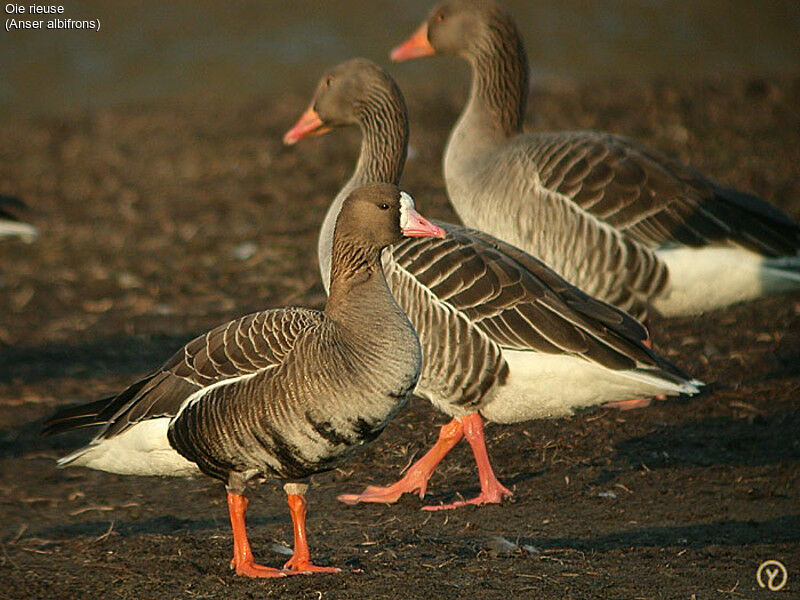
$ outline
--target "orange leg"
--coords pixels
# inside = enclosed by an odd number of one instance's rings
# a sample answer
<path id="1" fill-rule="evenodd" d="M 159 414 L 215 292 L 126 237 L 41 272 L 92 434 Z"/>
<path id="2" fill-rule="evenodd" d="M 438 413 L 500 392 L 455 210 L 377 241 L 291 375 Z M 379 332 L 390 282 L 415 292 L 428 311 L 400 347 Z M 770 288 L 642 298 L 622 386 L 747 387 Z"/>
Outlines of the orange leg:
<path id="1" fill-rule="evenodd" d="M 354 505 L 360 502 L 391 503 L 397 502 L 403 493 L 412 493 L 419 490 L 419 498 L 424 497 L 429 479 L 438 465 L 449 452 L 462 438 L 464 434 L 464 429 L 461 419 L 455 418 L 441 428 L 437 442 L 425 455 L 410 467 L 402 479 L 387 487 L 375 486 L 369 486 L 360 494 L 344 494 L 337 496 L 339 500 L 347 504 Z"/>
<path id="2" fill-rule="evenodd" d="M 250 545 L 246 534 L 245 517 L 248 504 L 247 498 L 242 495 L 227 493 L 227 500 L 233 533 L 234 547 L 234 556 L 230 567 L 235 570 L 237 575 L 251 577 L 283 577 L 287 574 L 280 570 L 256 564 L 254 560 Z"/>
<path id="3" fill-rule="evenodd" d="M 337 573 L 341 569 L 330 567 L 322 567 L 314 565 L 310 562 L 310 554 L 307 539 L 305 522 L 307 509 L 306 508 L 307 503 L 303 494 L 288 493 L 287 498 L 293 523 L 294 537 L 294 553 L 291 559 L 284 564 L 284 569 L 297 573 L 310 573 L 314 572 L 327 573 Z"/>
<path id="4" fill-rule="evenodd" d="M 496 477 L 490 463 L 486 447 L 482 417 L 476 412 L 462 419 L 465 437 L 470 444 L 474 455 L 478 471 L 481 488 L 480 494 L 473 499 L 461 501 L 446 505 L 426 506 L 422 510 L 436 510 L 451 509 L 467 505 L 480 505 L 490 503 L 501 503 L 503 498 L 512 496 L 512 492 L 502 485 Z"/>

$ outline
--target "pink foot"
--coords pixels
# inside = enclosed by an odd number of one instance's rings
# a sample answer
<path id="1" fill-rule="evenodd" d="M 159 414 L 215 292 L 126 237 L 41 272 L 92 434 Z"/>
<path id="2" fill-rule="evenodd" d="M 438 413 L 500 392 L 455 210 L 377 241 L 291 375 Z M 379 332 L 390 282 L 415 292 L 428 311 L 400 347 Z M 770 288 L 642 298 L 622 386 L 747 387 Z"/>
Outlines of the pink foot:
<path id="1" fill-rule="evenodd" d="M 283 577 L 287 576 L 287 573 L 278 569 L 273 568 L 260 565 L 250 561 L 237 564 L 239 565 L 232 564 L 230 568 L 235 569 L 236 575 L 254 578 L 268 578 Z"/>
<path id="2" fill-rule="evenodd" d="M 428 511 L 452 509 L 468 505 L 499 504 L 504 498 L 512 496 L 512 492 L 502 485 L 496 477 L 490 463 L 486 446 L 482 418 L 477 412 L 462 418 L 464 433 L 472 449 L 475 459 L 481 486 L 481 493 L 475 498 L 444 505 L 422 507 Z"/>
<path id="3" fill-rule="evenodd" d="M 234 556 L 230 566 L 235 569 L 236 575 L 257 578 L 263 578 L 286 577 L 286 573 L 280 570 L 260 565 L 255 563 L 246 533 L 245 518 L 248 502 L 243 495 L 228 492 L 227 497 L 228 507 L 231 520 L 234 542 Z"/>
<path id="4" fill-rule="evenodd" d="M 403 485 L 404 481 L 400 480 L 394 484 L 387 486 L 369 486 L 360 494 L 342 494 L 336 497 L 338 500 L 349 505 L 355 505 L 361 502 L 370 503 L 384 503 L 389 504 L 396 503 L 404 493 L 412 493 L 418 490 L 421 498 L 424 497 L 427 481 L 418 485 Z"/>
<path id="5" fill-rule="evenodd" d="M 502 503 L 503 499 L 512 496 L 512 492 L 497 482 L 497 489 L 492 492 L 481 492 L 477 497 L 467 500 L 458 501 L 453 503 L 441 505 L 434 505 L 424 506 L 421 510 L 431 511 L 448 510 L 470 505 L 498 504 Z"/>
<path id="6" fill-rule="evenodd" d="M 284 566 L 285 573 L 294 574 L 328 573 L 338 573 L 342 570 L 332 567 L 325 567 L 314 565 L 308 560 L 297 560 L 293 557 L 286 562 Z"/>
<path id="7" fill-rule="evenodd" d="M 464 435 L 462 422 L 458 419 L 454 419 L 441 428 L 437 442 L 425 455 L 411 466 L 402 479 L 389 486 L 369 486 L 360 494 L 343 494 L 338 496 L 338 500 L 349 505 L 354 505 L 360 502 L 385 503 L 389 504 L 397 502 L 404 493 L 413 493 L 418 491 L 420 499 L 424 497 L 430 477 L 440 462 Z"/>
<path id="8" fill-rule="evenodd" d="M 603 407 L 613 408 L 624 411 L 648 407 L 652 402 L 652 398 L 645 398 L 641 399 L 637 399 L 618 401 L 605 403 Z M 655 399 L 663 399 L 663 397 L 658 397 Z"/>
<path id="9" fill-rule="evenodd" d="M 304 494 L 305 487 L 294 483 L 288 483 L 283 487 L 287 492 L 287 498 L 293 523 L 294 539 L 294 555 L 284 564 L 284 572 L 291 574 L 330 573 L 339 573 L 340 569 L 332 567 L 320 567 L 311 563 L 309 548 L 307 540 L 306 523 L 307 504 Z M 297 489 L 303 487 L 303 493 L 296 493 L 291 489 Z"/>

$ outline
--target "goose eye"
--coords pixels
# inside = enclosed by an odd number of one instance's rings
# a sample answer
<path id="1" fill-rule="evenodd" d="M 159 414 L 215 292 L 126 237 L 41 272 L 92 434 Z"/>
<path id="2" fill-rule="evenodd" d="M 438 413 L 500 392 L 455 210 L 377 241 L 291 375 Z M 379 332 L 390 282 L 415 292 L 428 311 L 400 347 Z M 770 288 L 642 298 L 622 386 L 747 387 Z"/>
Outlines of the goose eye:
<path id="1" fill-rule="evenodd" d="M 383 203 L 380 205 L 380 209 L 383 210 L 387 210 L 389 209 L 389 205 L 385 203 Z"/>
<path id="2" fill-rule="evenodd" d="M 330 87 L 332 82 L 333 78 L 332 76 L 328 76 L 325 81 L 325 87 Z"/>
<path id="3" fill-rule="evenodd" d="M 435 21 L 440 22 L 442 22 L 445 18 L 444 12 L 440 12 L 435 15 Z"/>

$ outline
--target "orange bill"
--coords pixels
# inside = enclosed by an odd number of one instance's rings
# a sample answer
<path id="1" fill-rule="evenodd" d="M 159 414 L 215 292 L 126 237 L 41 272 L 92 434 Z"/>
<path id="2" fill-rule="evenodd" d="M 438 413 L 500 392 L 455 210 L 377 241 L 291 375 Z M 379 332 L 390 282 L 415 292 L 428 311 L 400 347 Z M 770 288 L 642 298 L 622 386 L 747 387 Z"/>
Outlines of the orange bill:
<path id="1" fill-rule="evenodd" d="M 432 223 L 426 219 L 414 209 L 409 207 L 406 211 L 401 228 L 403 235 L 407 237 L 426 237 L 445 238 L 446 234 L 442 228 Z"/>
<path id="2" fill-rule="evenodd" d="M 433 55 L 435 52 L 428 39 L 427 23 L 423 23 L 407 40 L 392 50 L 390 54 L 391 61 L 400 62 L 412 59 Z"/>
<path id="3" fill-rule="evenodd" d="M 306 137 L 323 134 L 330 131 L 330 127 L 325 127 L 323 122 L 313 108 L 309 107 L 303 114 L 296 123 L 283 137 L 284 144 L 291 145 Z"/>

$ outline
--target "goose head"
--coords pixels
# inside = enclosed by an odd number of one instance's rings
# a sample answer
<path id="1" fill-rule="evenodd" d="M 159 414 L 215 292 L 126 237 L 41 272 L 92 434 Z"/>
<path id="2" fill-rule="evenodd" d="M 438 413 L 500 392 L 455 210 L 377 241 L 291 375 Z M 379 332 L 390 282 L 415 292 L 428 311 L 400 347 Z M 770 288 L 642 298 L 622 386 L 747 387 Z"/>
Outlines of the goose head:
<path id="1" fill-rule="evenodd" d="M 393 61 L 399 62 L 436 54 L 456 55 L 471 61 L 491 44 L 492 39 L 499 31 L 516 30 L 512 20 L 499 5 L 489 0 L 446 0 L 435 5 L 417 30 L 404 42 L 392 50 L 390 56 Z"/>
<path id="2" fill-rule="evenodd" d="M 284 144 L 291 145 L 306 137 L 323 134 L 334 128 L 361 123 L 369 109 L 369 104 L 374 102 L 376 95 L 380 96 L 382 100 L 388 100 L 393 111 L 405 111 L 405 105 L 401 94 L 394 81 L 378 65 L 366 59 L 356 58 L 341 63 L 325 72 L 318 83 L 310 105 L 297 122 L 283 137 Z"/>
<path id="3" fill-rule="evenodd" d="M 430 222 L 417 212 L 412 197 L 392 184 L 381 183 L 363 186 L 354 190 L 345 200 L 337 220 L 335 238 L 361 246 L 379 249 L 401 241 L 405 237 L 428 237 L 445 238 L 445 232 L 442 228 Z"/>

